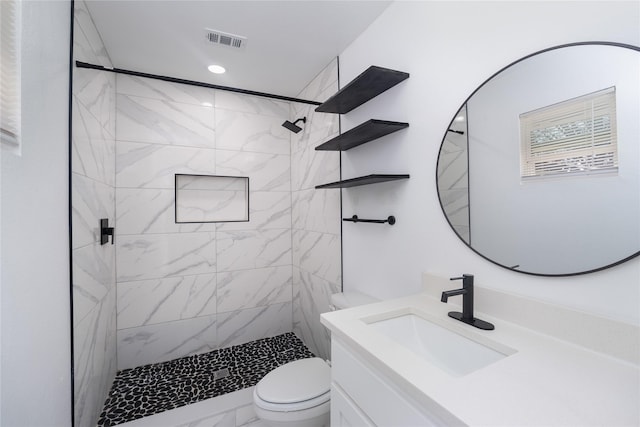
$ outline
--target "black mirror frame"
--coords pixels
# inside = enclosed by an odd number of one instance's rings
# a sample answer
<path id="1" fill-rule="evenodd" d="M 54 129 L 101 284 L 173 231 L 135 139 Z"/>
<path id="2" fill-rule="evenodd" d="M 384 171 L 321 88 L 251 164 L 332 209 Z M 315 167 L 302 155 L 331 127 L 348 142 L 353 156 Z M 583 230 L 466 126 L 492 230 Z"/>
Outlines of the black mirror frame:
<path id="1" fill-rule="evenodd" d="M 484 259 L 498 266 L 511 271 L 527 275 L 547 277 L 562 277 L 575 276 L 593 273 L 614 267 L 640 256 L 640 250 L 625 258 L 607 265 L 593 269 L 572 273 L 553 274 L 529 272 L 516 269 L 516 268 L 503 265 L 491 259 L 479 252 L 463 239 L 454 227 L 446 213 L 440 197 L 438 172 L 440 161 L 440 155 L 438 155 L 436 166 L 436 190 L 438 194 L 438 200 L 443 214 L 448 224 L 459 239 L 471 250 Z M 445 129 L 451 129 L 457 114 L 477 92 L 496 76 L 512 66 L 539 54 L 563 48 L 587 45 L 595 45 L 619 47 L 634 50 L 640 53 L 640 47 L 623 43 L 600 41 L 590 41 L 588 42 L 578 42 L 559 45 L 544 49 L 525 56 L 505 66 L 493 74 L 482 83 L 470 94 L 456 111 L 456 113 Z M 439 154 L 442 149 L 448 130 L 445 130 L 440 147 Z"/>

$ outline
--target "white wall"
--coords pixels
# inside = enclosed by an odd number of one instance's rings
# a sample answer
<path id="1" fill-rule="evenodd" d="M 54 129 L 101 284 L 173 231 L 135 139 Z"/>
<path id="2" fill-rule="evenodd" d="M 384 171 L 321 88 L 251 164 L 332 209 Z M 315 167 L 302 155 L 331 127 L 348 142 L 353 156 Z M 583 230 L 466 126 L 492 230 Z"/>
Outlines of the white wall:
<path id="1" fill-rule="evenodd" d="M 2 297 L 1 426 L 69 426 L 71 421 L 70 312 L 68 203 L 68 131 L 70 4 L 66 1 L 25 1 L 24 9 L 22 80 L 23 100 L 22 153 L 20 157 L 2 152 L 2 278 L 1 287 Z"/>
<path id="2" fill-rule="evenodd" d="M 636 259 L 614 268 L 588 275 L 563 278 L 547 278 L 524 275 L 500 268 L 473 253 L 453 233 L 441 212 L 435 185 L 435 166 L 441 140 L 452 117 L 469 94 L 497 70 L 526 55 L 551 46 L 580 41 L 603 40 L 640 45 L 640 5 L 634 2 L 395 2 L 339 57 L 342 86 L 372 64 L 410 72 L 411 78 L 396 87 L 343 117 L 343 131 L 371 118 L 406 121 L 411 124 L 409 129 L 346 152 L 343 156 L 343 178 L 375 173 L 411 173 L 409 180 L 343 190 L 343 214 L 379 217 L 395 214 L 398 222 L 393 227 L 381 226 L 343 227 L 344 273 L 344 290 L 356 289 L 380 297 L 391 297 L 420 291 L 420 274 L 426 270 L 446 277 L 466 273 L 475 274 L 479 284 L 634 323 L 640 323 L 640 260 Z"/>

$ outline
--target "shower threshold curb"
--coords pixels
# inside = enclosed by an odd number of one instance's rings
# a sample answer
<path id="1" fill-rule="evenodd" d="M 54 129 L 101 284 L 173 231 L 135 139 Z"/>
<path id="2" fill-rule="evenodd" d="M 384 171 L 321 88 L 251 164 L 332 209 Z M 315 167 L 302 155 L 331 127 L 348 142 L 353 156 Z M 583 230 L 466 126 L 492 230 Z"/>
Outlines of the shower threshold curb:
<path id="1" fill-rule="evenodd" d="M 183 426 L 234 410 L 247 405 L 252 405 L 253 401 L 252 395 L 255 385 L 247 388 L 198 402 L 176 408 L 135 420 L 119 424 L 118 427 L 176 427 Z"/>

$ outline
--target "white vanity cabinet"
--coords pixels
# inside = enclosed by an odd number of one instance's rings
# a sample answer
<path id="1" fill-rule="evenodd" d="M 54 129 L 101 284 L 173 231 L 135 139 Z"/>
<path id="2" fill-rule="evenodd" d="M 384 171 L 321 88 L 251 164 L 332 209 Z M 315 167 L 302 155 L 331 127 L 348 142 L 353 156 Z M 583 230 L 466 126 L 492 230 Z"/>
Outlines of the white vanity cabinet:
<path id="1" fill-rule="evenodd" d="M 640 426 L 640 386 L 640 330 L 637 325 L 623 323 L 479 287 L 475 289 L 475 298 L 495 316 L 487 318 L 497 327 L 491 331 L 481 331 L 447 316 L 450 307 L 440 302 L 441 291 L 451 285 L 449 279 L 425 275 L 424 293 L 321 314 L 321 323 L 330 330 L 332 339 L 332 426 L 374 426 L 387 427 L 490 425 L 517 426 Z M 459 368 L 460 360 L 447 356 L 448 365 L 440 365 L 427 354 L 422 353 L 424 341 L 416 335 L 403 336 L 401 326 L 393 330 L 397 337 L 379 328 L 383 321 L 402 318 L 408 314 L 446 328 L 449 339 L 438 343 L 432 339 L 428 344 L 442 349 L 446 347 L 466 361 L 477 358 L 475 351 L 453 349 L 455 338 L 464 338 L 505 356 L 485 363 L 471 372 L 449 371 L 453 367 Z"/>
<path id="2" fill-rule="evenodd" d="M 389 379 L 362 358 L 347 344 L 333 336 L 332 341 L 332 378 L 331 401 L 331 427 L 392 426 L 436 426 L 449 425 L 451 420 L 446 421 L 429 409 L 412 400 L 408 394 L 401 390 Z"/>

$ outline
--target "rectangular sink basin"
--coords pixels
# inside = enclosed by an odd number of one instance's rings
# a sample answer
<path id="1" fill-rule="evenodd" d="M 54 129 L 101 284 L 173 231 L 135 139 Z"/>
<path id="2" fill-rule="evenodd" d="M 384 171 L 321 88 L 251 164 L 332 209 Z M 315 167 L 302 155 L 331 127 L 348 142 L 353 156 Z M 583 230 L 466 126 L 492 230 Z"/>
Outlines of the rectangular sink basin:
<path id="1" fill-rule="evenodd" d="M 457 333 L 413 313 L 405 313 L 384 320 L 370 321 L 365 321 L 371 329 L 387 337 L 423 358 L 427 361 L 453 376 L 460 377 L 496 362 L 516 351 L 505 348 L 496 349 L 501 345 L 485 345 Z"/>

